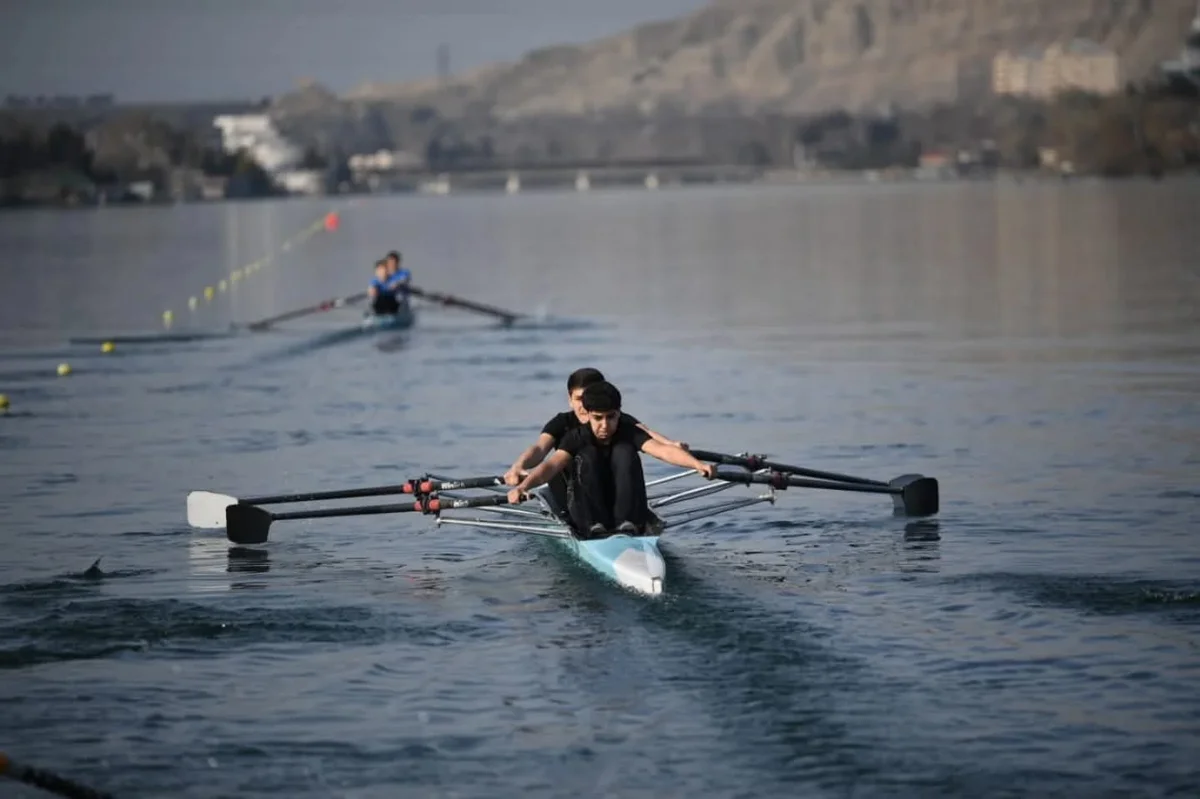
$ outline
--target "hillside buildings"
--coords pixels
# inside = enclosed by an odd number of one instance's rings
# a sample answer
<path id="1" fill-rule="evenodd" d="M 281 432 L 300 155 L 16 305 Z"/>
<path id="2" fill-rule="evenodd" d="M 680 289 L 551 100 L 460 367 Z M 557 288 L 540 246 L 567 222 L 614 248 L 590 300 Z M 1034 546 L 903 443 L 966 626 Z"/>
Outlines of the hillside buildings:
<path id="1" fill-rule="evenodd" d="M 1066 43 L 1055 43 L 1047 47 L 1018 52 L 1002 51 L 993 58 L 992 87 L 994 94 L 1022 96 L 1047 99 L 1065 91 L 1079 91 L 1101 95 L 1116 94 L 1123 86 L 1119 58 L 1116 53 L 1088 40 L 1077 39 Z"/>

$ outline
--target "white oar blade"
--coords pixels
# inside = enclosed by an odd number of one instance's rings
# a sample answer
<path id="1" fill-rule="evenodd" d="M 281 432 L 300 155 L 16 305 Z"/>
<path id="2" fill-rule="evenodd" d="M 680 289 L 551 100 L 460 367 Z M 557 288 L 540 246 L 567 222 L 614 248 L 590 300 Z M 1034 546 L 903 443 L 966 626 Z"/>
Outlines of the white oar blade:
<path id="1" fill-rule="evenodd" d="M 205 491 L 192 491 L 187 498 L 187 513 L 188 523 L 191 527 L 210 529 L 221 529 L 226 527 L 226 518 L 225 509 L 230 505 L 238 504 L 237 498 L 231 496 Z"/>

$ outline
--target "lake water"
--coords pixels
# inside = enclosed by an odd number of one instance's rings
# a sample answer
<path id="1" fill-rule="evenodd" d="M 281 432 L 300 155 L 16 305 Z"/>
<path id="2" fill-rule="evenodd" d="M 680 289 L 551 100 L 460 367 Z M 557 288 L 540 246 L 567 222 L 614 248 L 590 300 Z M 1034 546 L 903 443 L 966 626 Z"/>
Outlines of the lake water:
<path id="1" fill-rule="evenodd" d="M 307 201 L 0 214 L 0 388 L 12 405 L 0 422 L 0 751 L 126 797 L 623 797 L 1198 796 L 1200 779 L 1200 182 L 763 187 Z M 627 409 L 661 432 L 710 450 L 767 452 L 784 461 L 886 480 L 913 471 L 939 478 L 942 513 L 923 524 L 892 516 L 887 497 L 792 488 L 768 504 L 667 533 L 668 589 L 661 598 L 635 596 L 584 570 L 544 540 L 444 526 L 411 514 L 276 523 L 265 548 L 233 548 L 220 531 L 189 529 L 183 509 L 190 489 L 245 495 L 375 485 L 430 473 L 498 474 L 565 403 L 565 375 L 595 364 L 623 389 Z M 462 311 L 427 308 L 412 331 L 340 341 L 330 333 L 355 323 L 358 311 L 335 310 L 264 332 L 177 343 L 70 344 L 68 339 L 160 330 L 163 310 L 174 312 L 173 329 L 215 330 L 364 289 L 372 261 L 400 248 L 419 285 L 534 315 L 509 330 Z M 219 291 L 217 282 L 274 252 L 279 256 Z M 340 214 L 336 232 L 313 227 L 329 209 Z M 3 796 L 42 795 L 7 783 Z"/>

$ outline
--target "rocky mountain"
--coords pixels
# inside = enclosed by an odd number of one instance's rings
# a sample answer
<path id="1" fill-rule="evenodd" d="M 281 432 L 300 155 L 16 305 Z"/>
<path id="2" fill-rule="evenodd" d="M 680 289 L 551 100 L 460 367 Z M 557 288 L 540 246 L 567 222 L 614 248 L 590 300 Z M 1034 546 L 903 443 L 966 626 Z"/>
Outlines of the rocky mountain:
<path id="1" fill-rule="evenodd" d="M 1179 52 L 1196 9 L 1196 0 L 720 0 L 684 18 L 641 26 L 622 34 L 578 46 L 552 47 L 532 52 L 516 63 L 496 64 L 446 80 L 365 85 L 343 99 L 355 102 L 385 102 L 427 108 L 442 118 L 489 117 L 510 122 L 537 117 L 708 112 L 810 114 L 836 109 L 858 112 L 889 106 L 912 108 L 943 102 L 967 102 L 988 92 L 991 58 L 1002 49 L 1018 50 L 1076 38 L 1088 38 L 1120 54 L 1124 81 L 1140 80 Z"/>

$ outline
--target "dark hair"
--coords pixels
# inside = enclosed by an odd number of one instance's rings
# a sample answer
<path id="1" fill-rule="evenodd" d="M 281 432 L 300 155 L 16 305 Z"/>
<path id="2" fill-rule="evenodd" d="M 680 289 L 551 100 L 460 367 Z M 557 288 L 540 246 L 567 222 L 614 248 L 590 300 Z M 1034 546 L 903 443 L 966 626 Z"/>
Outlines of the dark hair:
<path id="1" fill-rule="evenodd" d="M 382 267 L 386 268 L 387 265 L 386 260 L 378 260 L 375 264 L 375 269 Z"/>
<path id="2" fill-rule="evenodd" d="M 398 263 L 402 261 L 402 258 L 399 252 L 392 250 L 385 256 L 385 260 L 390 258 L 394 258 Z"/>
<path id="3" fill-rule="evenodd" d="M 603 413 L 621 410 L 621 394 L 615 386 L 605 380 L 591 384 L 586 387 L 581 398 L 584 409 L 590 412 L 599 412 Z"/>
<path id="4" fill-rule="evenodd" d="M 581 368 L 571 373 L 568 378 L 567 385 L 568 394 L 579 388 L 585 388 L 594 383 L 605 381 L 604 375 L 599 370 L 592 368 Z"/>

